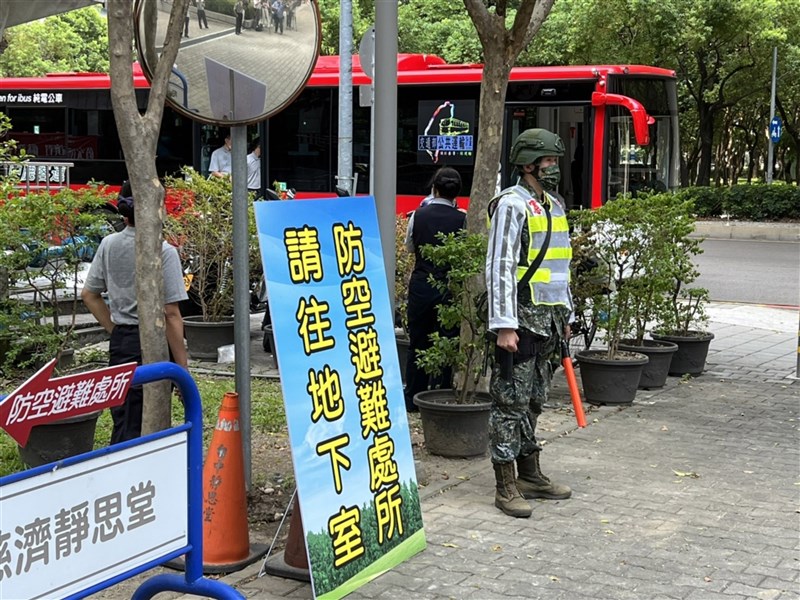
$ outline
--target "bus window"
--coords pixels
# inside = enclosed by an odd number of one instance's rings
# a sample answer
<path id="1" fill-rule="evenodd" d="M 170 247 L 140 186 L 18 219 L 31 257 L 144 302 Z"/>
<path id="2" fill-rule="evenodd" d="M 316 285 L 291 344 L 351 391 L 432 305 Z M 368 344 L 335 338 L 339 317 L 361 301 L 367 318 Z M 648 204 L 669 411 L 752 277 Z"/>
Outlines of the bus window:
<path id="1" fill-rule="evenodd" d="M 312 192 L 330 192 L 333 188 L 333 174 L 335 174 L 336 156 L 335 138 L 333 138 L 332 124 L 336 119 L 331 94 L 337 90 L 329 89 L 306 89 L 296 100 L 277 116 L 269 121 L 270 152 L 268 157 L 271 179 L 286 182 L 290 187 L 300 190 Z"/>
<path id="2" fill-rule="evenodd" d="M 607 111 L 608 131 L 608 170 L 606 182 L 607 198 L 612 198 L 619 194 L 635 194 L 642 190 L 666 191 L 677 187 L 679 174 L 678 151 L 678 129 L 674 81 L 641 77 L 609 77 L 609 91 L 634 98 L 642 104 L 654 121 L 649 128 L 651 143 L 647 146 L 638 146 L 635 140 L 631 116 L 623 107 L 609 106 Z"/>
<path id="3" fill-rule="evenodd" d="M 670 132 L 670 119 L 666 117 L 655 117 L 655 124 L 650 126 L 651 136 L 650 146 L 638 146 L 634 137 L 632 120 L 629 114 L 609 117 L 609 149 L 608 156 L 609 170 L 607 184 L 607 198 L 613 198 L 620 194 L 635 194 L 640 191 L 649 190 L 660 192 L 670 190 L 670 156 L 668 152 Z M 625 113 L 624 109 L 611 106 L 610 111 Z"/>

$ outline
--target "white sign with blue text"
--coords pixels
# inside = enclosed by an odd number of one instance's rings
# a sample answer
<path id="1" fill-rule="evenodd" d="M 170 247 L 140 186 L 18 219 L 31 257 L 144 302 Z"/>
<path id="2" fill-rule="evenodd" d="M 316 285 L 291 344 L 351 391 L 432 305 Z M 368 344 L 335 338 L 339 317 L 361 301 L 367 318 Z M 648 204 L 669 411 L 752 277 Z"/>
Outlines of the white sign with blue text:
<path id="1" fill-rule="evenodd" d="M 315 598 L 338 599 L 426 547 L 417 486 L 375 204 L 372 197 L 256 202 L 255 211 L 272 321 L 313 588 Z"/>
<path id="2" fill-rule="evenodd" d="M 17 599 L 64 598 L 187 545 L 187 478 L 174 476 L 187 471 L 187 439 L 185 431 L 150 442 L 137 445 L 2 486 L 0 490 L 0 598 Z"/>

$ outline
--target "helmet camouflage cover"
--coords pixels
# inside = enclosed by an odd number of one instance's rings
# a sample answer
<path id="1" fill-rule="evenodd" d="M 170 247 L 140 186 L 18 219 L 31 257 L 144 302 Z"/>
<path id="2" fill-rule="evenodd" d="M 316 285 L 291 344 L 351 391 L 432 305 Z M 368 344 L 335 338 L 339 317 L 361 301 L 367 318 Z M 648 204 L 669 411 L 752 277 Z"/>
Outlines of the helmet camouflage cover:
<path id="1" fill-rule="evenodd" d="M 510 162 L 515 165 L 522 166 L 530 164 L 545 156 L 555 156 L 560 157 L 564 155 L 565 149 L 563 142 L 559 136 L 547 130 L 538 128 L 524 130 L 515 140 L 510 153 Z"/>

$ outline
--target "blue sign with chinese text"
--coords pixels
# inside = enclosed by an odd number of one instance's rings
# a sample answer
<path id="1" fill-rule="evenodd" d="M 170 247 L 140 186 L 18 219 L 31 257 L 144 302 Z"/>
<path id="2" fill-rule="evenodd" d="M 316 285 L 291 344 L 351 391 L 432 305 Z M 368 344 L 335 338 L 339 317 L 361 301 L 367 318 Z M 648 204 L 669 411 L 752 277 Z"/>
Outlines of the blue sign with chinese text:
<path id="1" fill-rule="evenodd" d="M 776 116 L 772 118 L 770 125 L 770 137 L 771 141 L 775 144 L 779 143 L 782 133 L 782 121 L 780 117 Z"/>
<path id="2" fill-rule="evenodd" d="M 375 205 L 373 197 L 256 202 L 255 214 L 272 320 L 313 589 L 316 598 L 339 598 L 426 547 L 415 472 Z"/>

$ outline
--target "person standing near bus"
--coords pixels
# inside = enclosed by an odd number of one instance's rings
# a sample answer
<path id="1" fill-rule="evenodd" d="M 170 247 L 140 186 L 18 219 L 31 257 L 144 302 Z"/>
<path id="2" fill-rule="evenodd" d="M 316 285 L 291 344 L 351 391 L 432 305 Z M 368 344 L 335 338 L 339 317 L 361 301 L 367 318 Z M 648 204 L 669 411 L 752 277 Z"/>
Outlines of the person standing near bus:
<path id="1" fill-rule="evenodd" d="M 240 36 L 244 18 L 245 6 L 243 0 L 237 0 L 234 6 L 235 22 L 235 34 Z"/>
<path id="2" fill-rule="evenodd" d="M 247 182 L 248 192 L 255 193 L 257 200 L 261 198 L 262 179 L 261 176 L 261 154 L 260 139 L 256 138 L 251 142 L 247 159 Z"/>
<path id="3" fill-rule="evenodd" d="M 205 9 L 205 0 L 196 0 L 196 4 L 198 21 L 198 28 L 200 29 L 204 28 L 207 29 L 209 28 Z"/>
<path id="4" fill-rule="evenodd" d="M 123 231 L 106 236 L 101 242 L 90 266 L 81 295 L 84 304 L 103 328 L 110 334 L 109 351 L 109 366 L 133 362 L 142 363 L 137 310 L 135 265 L 135 226 L 134 203 L 129 182 L 125 182 L 118 199 L 118 209 L 127 227 Z M 188 369 L 188 358 L 184 343 L 184 327 L 178 303 L 187 298 L 179 256 L 174 247 L 162 241 L 162 268 L 164 284 L 164 315 L 166 326 L 166 336 L 172 361 Z M 110 408 L 113 422 L 111 445 L 141 436 L 143 404 L 143 390 L 141 386 L 130 387 L 123 405 Z M 108 292 L 108 305 L 103 298 L 103 292 Z"/>
<path id="5" fill-rule="evenodd" d="M 532 510 L 527 498 L 565 499 L 571 496 L 570 487 L 552 481 L 541 472 L 539 458 L 541 448 L 535 437 L 537 421 L 547 397 L 554 369 L 560 362 L 561 341 L 569 338 L 569 323 L 572 318 L 572 300 L 569 288 L 570 242 L 564 203 L 557 192 L 560 175 L 558 159 L 564 155 L 564 144 L 558 135 L 543 129 L 528 129 L 518 136 L 511 149 L 510 162 L 519 172 L 518 184 L 502 191 L 489 202 L 490 229 L 485 274 L 488 293 L 488 327 L 496 336 L 495 359 L 491 373 L 490 449 L 496 480 L 495 505 L 506 514 L 516 517 L 530 517 Z M 540 252 L 544 252 L 540 265 L 524 287 L 518 289 L 518 284 Z M 515 479 L 515 461 L 519 475 Z"/>
<path id="6" fill-rule="evenodd" d="M 415 254 L 415 263 L 408 286 L 407 323 L 409 338 L 409 353 L 406 366 L 405 404 L 409 412 L 418 410 L 413 402 L 414 395 L 429 388 L 442 387 L 451 387 L 452 371 L 448 369 L 436 378 L 432 378 L 416 365 L 417 352 L 431 347 L 430 335 L 437 332 L 446 337 L 454 337 L 459 334 L 458 330 L 444 330 L 438 322 L 438 306 L 449 301 L 447 295 L 436 289 L 430 280 L 445 281 L 447 270 L 434 264 L 422 256 L 421 249 L 427 245 L 442 245 L 437 235 L 441 233 L 449 234 L 464 229 L 466 214 L 457 208 L 456 199 L 461 189 L 461 177 L 454 168 L 444 167 L 437 171 L 428 187 L 432 190 L 432 197 L 427 203 L 416 210 L 409 218 L 405 242 L 407 249 Z"/>
<path id="7" fill-rule="evenodd" d="M 273 22 L 274 28 L 274 32 L 277 33 L 283 34 L 284 28 L 285 5 L 282 0 L 276 0 L 271 4 Z"/>
<path id="8" fill-rule="evenodd" d="M 227 132 L 224 138 L 223 145 L 212 152 L 209 165 L 209 175 L 215 177 L 229 177 L 232 169 L 231 146 L 231 134 Z"/>

